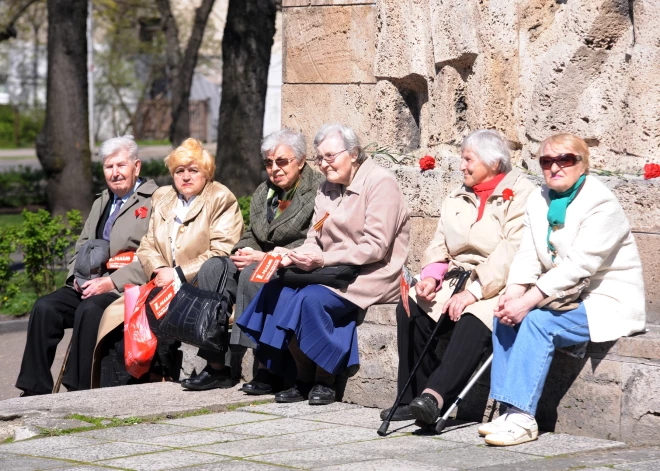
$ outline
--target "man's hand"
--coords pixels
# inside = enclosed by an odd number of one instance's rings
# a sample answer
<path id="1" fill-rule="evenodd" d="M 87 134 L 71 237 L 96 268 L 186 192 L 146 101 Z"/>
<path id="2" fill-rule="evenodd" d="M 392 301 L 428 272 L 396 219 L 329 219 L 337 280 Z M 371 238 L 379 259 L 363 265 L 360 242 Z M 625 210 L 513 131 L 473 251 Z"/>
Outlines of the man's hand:
<path id="1" fill-rule="evenodd" d="M 112 280 L 109 276 L 105 276 L 90 280 L 84 283 L 81 288 L 82 295 L 81 298 L 86 299 L 92 296 L 103 294 L 108 292 L 116 288 Z M 73 287 L 77 286 L 76 282 Z"/>
<path id="2" fill-rule="evenodd" d="M 78 284 L 76 279 L 74 278 L 73 282 L 73 286 L 74 290 L 78 292 L 78 293 L 82 293 L 83 290 L 81 288 Z"/>
<path id="3" fill-rule="evenodd" d="M 299 268 L 306 271 L 310 271 L 315 269 L 324 265 L 322 254 L 318 253 L 299 253 L 294 251 L 290 251 L 287 255 L 282 261 L 282 266 L 288 266 L 285 261 L 288 258 L 294 264 Z"/>
<path id="4" fill-rule="evenodd" d="M 163 267 L 162 268 L 158 268 L 153 271 L 157 274 L 154 279 L 154 283 L 156 287 L 164 287 L 173 282 L 176 275 L 175 268 Z"/>
<path id="5" fill-rule="evenodd" d="M 428 301 L 432 301 L 436 295 L 436 290 L 438 281 L 431 277 L 427 277 L 415 284 L 415 288 L 417 296 Z"/>
<path id="6" fill-rule="evenodd" d="M 457 322 L 461 317 L 466 307 L 476 302 L 477 300 L 475 296 L 468 290 L 465 290 L 454 295 L 446 301 L 442 309 L 442 313 L 447 313 L 452 321 Z"/>
<path id="7" fill-rule="evenodd" d="M 264 252 L 251 249 L 252 248 L 245 248 L 243 249 L 238 249 L 230 258 L 234 264 L 235 264 L 239 271 L 241 271 L 248 266 L 254 263 L 258 263 L 264 258 L 266 254 Z"/>

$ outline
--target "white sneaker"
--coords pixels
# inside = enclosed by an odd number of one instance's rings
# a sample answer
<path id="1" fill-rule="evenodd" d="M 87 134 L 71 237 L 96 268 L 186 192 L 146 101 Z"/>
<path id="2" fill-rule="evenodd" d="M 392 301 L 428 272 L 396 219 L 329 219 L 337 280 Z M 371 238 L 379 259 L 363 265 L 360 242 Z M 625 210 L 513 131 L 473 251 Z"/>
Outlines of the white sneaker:
<path id="1" fill-rule="evenodd" d="M 488 423 L 483 424 L 479 427 L 478 432 L 480 436 L 486 436 L 493 433 L 506 430 L 504 423 L 507 419 L 509 409 L 506 409 L 499 417 L 492 421 Z"/>
<path id="2" fill-rule="evenodd" d="M 488 445 L 499 446 L 509 446 L 521 444 L 526 442 L 533 441 L 538 439 L 538 427 L 536 421 L 530 424 L 529 428 L 518 425 L 511 421 L 503 421 L 500 426 L 504 429 L 487 435 L 484 440 Z"/>

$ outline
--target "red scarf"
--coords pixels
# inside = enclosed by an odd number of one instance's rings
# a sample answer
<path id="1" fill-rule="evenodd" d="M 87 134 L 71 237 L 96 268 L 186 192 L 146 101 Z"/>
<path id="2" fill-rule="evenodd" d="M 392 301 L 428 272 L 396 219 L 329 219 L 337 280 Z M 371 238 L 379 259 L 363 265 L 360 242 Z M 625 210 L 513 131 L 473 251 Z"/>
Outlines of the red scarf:
<path id="1" fill-rule="evenodd" d="M 472 187 L 474 193 L 478 196 L 479 200 L 479 206 L 478 213 L 477 222 L 482 218 L 487 200 L 491 195 L 494 191 L 498 184 L 502 181 L 506 174 L 500 173 L 494 177 L 490 180 L 483 183 L 477 184 Z"/>

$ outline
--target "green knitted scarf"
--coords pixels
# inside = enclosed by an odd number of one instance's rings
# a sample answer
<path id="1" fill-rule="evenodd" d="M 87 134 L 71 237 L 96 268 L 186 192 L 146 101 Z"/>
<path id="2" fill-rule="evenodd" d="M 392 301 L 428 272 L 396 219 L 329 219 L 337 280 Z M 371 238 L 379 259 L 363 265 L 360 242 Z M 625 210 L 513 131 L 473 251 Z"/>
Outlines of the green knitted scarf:
<path id="1" fill-rule="evenodd" d="M 554 228 L 565 225 L 566 211 L 571 202 L 574 200 L 579 190 L 586 179 L 586 175 L 583 174 L 574 185 L 564 192 L 558 192 L 554 190 L 549 191 L 550 202 L 547 217 L 548 222 L 547 245 L 550 251 L 553 253 L 552 258 L 554 260 L 556 253 L 554 246 L 550 242 L 550 236 Z"/>

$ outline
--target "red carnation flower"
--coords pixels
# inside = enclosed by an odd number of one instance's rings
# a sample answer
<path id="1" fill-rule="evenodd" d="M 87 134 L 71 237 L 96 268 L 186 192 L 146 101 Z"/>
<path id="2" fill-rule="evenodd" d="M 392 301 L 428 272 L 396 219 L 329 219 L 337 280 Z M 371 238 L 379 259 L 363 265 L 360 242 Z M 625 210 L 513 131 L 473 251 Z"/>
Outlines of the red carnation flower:
<path id="1" fill-rule="evenodd" d="M 509 188 L 505 188 L 503 191 L 502 195 L 504 200 L 509 201 L 507 200 L 512 200 L 514 195 L 513 190 Z"/>
<path id="2" fill-rule="evenodd" d="M 644 179 L 648 180 L 649 179 L 656 178 L 660 177 L 660 165 L 655 163 L 649 163 L 644 166 Z"/>
<path id="3" fill-rule="evenodd" d="M 436 162 L 434 157 L 427 155 L 420 159 L 419 164 L 420 168 L 422 171 L 435 169 L 435 166 Z"/>

